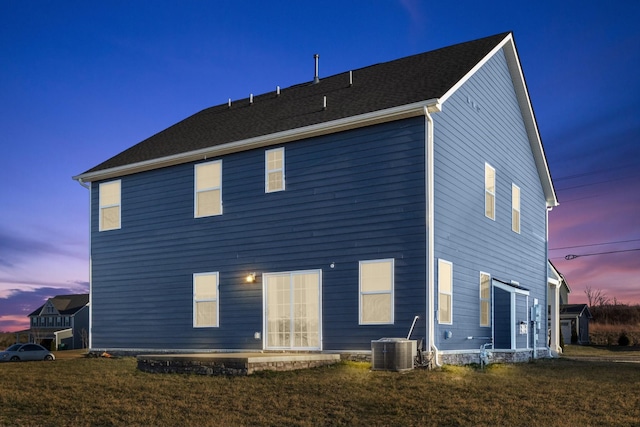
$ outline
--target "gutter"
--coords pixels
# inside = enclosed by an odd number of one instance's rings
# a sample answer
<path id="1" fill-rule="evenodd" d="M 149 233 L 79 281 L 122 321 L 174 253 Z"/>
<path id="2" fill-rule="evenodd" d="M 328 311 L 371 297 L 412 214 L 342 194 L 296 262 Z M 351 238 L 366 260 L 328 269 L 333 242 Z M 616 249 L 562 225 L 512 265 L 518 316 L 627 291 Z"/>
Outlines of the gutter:
<path id="1" fill-rule="evenodd" d="M 434 122 L 430 114 L 428 106 L 424 106 L 423 113 L 425 117 L 426 163 L 426 189 L 427 195 L 426 199 L 427 205 L 427 260 L 426 258 L 428 292 L 427 293 L 427 314 L 426 318 L 428 322 L 428 337 L 429 349 L 434 351 L 434 361 L 437 367 L 442 367 L 438 360 L 438 349 L 435 343 L 435 307 L 434 303 L 435 289 L 435 276 L 434 267 L 435 263 L 434 254 Z M 438 112 L 442 110 L 438 99 L 431 107 L 433 112 Z"/>

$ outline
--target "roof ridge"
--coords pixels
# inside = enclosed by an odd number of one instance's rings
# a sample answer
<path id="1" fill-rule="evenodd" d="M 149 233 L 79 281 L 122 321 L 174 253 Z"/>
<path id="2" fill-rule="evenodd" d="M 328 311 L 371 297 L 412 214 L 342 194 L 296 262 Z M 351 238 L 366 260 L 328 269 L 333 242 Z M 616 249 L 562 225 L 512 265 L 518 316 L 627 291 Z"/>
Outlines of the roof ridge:
<path id="1" fill-rule="evenodd" d="M 318 83 L 304 82 L 280 89 L 280 94 L 272 91 L 237 100 L 208 107 L 178 122 L 125 150 L 74 178 L 90 181 L 97 179 L 98 172 L 148 162 L 258 137 L 321 124 L 435 99 L 441 97 L 457 83 L 511 33 L 505 32 L 363 67 L 345 71 L 322 78 Z M 345 77 L 350 70 L 353 76 L 353 83 Z"/>

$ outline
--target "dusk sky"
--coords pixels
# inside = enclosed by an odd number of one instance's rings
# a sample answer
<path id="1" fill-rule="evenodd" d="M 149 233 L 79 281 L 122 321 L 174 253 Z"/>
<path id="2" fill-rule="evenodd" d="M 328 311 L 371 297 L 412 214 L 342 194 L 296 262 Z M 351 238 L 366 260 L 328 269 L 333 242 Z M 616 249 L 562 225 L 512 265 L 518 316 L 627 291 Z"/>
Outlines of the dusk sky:
<path id="1" fill-rule="evenodd" d="M 206 107 L 312 80 L 314 69 L 313 54 L 320 54 L 320 77 L 512 30 L 560 204 L 550 214 L 549 257 L 567 279 L 571 289 L 570 302 L 586 302 L 584 288 L 600 289 L 620 303 L 640 304 L 640 41 L 640 1 L 475 1 L 435 2 L 414 0 L 340 1 L 86 1 L 1 0 L 0 5 L 0 317 L 0 332 L 28 328 L 28 314 L 54 295 L 89 292 L 89 191 L 70 178 Z M 563 259 L 568 254 L 584 255 L 572 260 Z"/>

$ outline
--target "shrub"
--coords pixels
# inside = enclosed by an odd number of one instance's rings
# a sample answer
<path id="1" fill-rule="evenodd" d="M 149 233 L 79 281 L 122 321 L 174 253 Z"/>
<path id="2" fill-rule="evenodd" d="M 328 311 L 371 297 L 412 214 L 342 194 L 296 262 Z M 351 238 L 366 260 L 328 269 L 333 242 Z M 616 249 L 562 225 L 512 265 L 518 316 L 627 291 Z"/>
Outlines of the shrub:
<path id="1" fill-rule="evenodd" d="M 619 337 L 618 340 L 618 345 L 621 346 L 628 346 L 630 343 L 629 337 L 627 336 L 625 332 L 622 332 Z"/>

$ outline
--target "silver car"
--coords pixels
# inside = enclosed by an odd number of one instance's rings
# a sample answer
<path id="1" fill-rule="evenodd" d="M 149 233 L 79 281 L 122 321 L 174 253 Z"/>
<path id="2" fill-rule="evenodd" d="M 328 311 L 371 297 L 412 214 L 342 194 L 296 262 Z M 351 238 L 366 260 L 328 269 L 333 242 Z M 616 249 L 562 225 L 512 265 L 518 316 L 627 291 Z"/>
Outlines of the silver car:
<path id="1" fill-rule="evenodd" d="M 28 343 L 26 344 L 15 344 L 0 352 L 0 362 L 13 361 L 32 361 L 39 360 L 50 361 L 55 360 L 55 356 L 48 350 L 39 344 Z"/>

